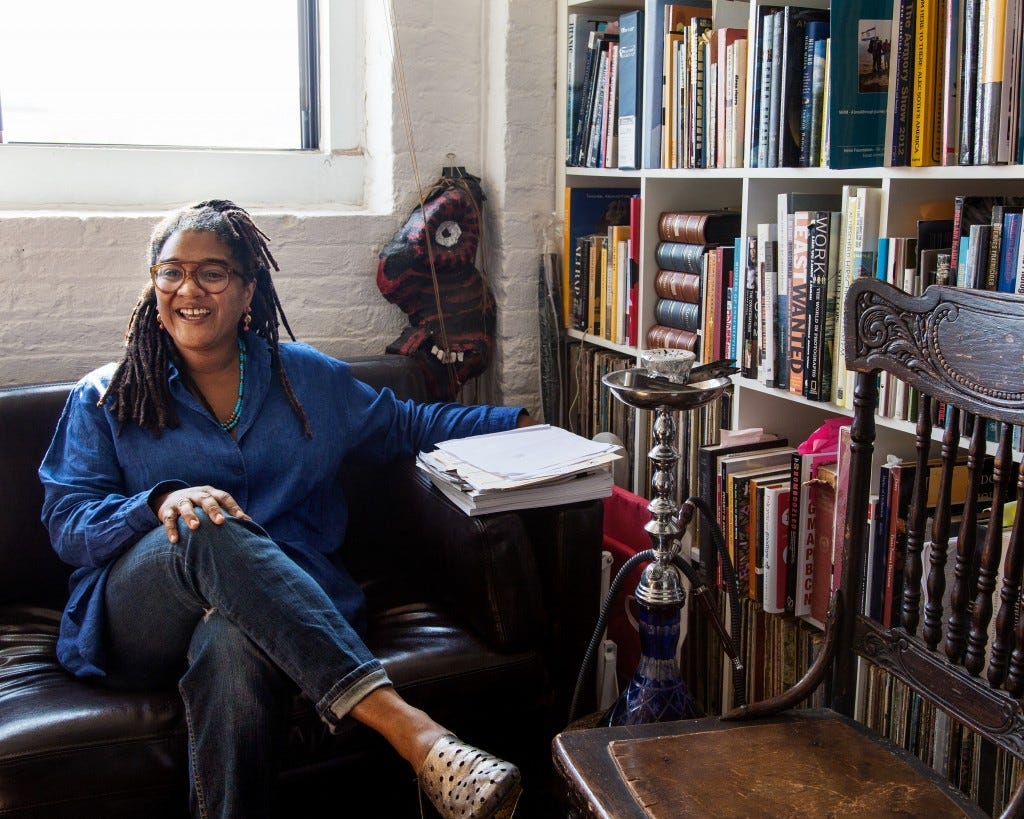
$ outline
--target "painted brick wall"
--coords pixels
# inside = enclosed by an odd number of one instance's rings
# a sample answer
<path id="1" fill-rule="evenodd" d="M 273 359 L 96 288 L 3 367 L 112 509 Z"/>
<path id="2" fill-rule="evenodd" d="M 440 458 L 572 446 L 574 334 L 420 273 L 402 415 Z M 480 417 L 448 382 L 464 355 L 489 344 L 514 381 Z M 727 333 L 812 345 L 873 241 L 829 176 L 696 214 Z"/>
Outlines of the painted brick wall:
<path id="1" fill-rule="evenodd" d="M 542 248 L 540 226 L 549 220 L 553 205 L 555 30 L 555 5 L 548 0 L 399 0 L 400 41 L 421 183 L 430 185 L 451 151 L 469 171 L 482 176 L 485 193 L 486 271 L 499 305 L 497 357 L 487 374 L 465 390 L 463 398 L 524 405 L 538 413 L 536 291 L 537 261 Z M 124 327 L 145 278 L 145 243 L 159 213 L 63 213 L 0 212 L 0 386 L 76 378 L 96 365 L 119 357 Z M 274 278 L 295 335 L 337 357 L 380 352 L 407 325 L 405 314 L 382 298 L 374 283 L 378 252 L 408 216 L 416 201 L 416 189 L 401 107 L 392 100 L 393 158 L 379 183 L 394 179 L 394 192 L 383 212 L 354 214 L 253 211 L 283 270 Z"/>

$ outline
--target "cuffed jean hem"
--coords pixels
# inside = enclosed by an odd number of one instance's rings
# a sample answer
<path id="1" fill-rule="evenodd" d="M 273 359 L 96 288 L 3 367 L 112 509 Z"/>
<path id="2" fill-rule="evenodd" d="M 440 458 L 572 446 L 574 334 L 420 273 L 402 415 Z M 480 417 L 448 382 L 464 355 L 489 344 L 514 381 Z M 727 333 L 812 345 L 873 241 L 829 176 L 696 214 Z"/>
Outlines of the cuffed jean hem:
<path id="1" fill-rule="evenodd" d="M 336 684 L 331 689 L 317 704 L 316 708 L 322 719 L 333 729 L 351 710 L 359 702 L 373 691 L 379 688 L 393 685 L 382 665 L 378 660 L 373 660 L 360 666 Z"/>

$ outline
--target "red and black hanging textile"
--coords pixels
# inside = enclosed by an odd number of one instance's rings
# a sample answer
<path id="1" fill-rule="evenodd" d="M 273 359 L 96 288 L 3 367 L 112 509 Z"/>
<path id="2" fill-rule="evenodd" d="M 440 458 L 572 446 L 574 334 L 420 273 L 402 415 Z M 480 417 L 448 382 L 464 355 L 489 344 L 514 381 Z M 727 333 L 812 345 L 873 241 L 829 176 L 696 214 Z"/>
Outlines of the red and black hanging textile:
<path id="1" fill-rule="evenodd" d="M 478 178 L 460 171 L 458 175 L 442 176 L 425 198 L 423 207 L 416 207 L 407 221 L 380 253 L 376 284 L 386 299 L 400 307 L 408 316 L 411 324 L 385 350 L 410 356 L 419 362 L 434 400 L 454 400 L 463 383 L 483 372 L 491 361 L 497 312 L 492 293 L 475 264 L 480 235 L 483 195 Z M 433 254 L 437 288 L 432 275 L 429 252 Z"/>

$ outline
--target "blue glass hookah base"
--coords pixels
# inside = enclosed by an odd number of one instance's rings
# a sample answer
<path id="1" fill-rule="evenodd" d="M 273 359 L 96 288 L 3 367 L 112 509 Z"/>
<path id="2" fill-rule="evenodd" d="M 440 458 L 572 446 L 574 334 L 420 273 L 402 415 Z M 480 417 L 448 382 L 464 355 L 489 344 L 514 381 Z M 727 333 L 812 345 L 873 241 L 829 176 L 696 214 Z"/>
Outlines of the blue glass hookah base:
<path id="1" fill-rule="evenodd" d="M 641 657 L 635 674 L 627 687 L 607 714 L 605 723 L 610 726 L 645 724 L 704 716 L 682 679 L 676 654 L 680 633 L 679 623 L 681 606 L 648 607 L 641 605 L 639 628 L 641 648 Z"/>

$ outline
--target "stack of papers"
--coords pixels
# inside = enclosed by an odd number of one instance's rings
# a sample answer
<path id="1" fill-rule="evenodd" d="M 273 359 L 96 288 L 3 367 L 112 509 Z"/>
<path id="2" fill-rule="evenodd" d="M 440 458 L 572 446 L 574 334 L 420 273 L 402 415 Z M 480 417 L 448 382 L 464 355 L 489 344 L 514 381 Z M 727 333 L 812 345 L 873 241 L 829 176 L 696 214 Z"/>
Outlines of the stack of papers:
<path id="1" fill-rule="evenodd" d="M 417 464 L 437 487 L 469 516 L 502 511 L 548 506 L 606 497 L 612 493 L 612 464 L 624 455 L 621 447 L 589 440 L 566 430 L 548 425 L 534 425 L 508 431 L 445 441 L 438 444 L 436 450 L 418 455 Z"/>

